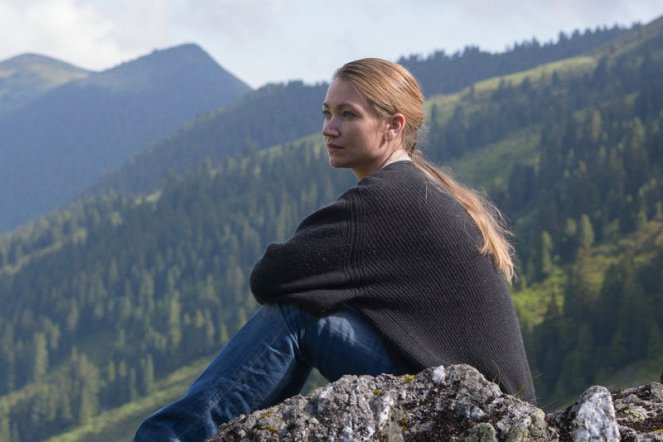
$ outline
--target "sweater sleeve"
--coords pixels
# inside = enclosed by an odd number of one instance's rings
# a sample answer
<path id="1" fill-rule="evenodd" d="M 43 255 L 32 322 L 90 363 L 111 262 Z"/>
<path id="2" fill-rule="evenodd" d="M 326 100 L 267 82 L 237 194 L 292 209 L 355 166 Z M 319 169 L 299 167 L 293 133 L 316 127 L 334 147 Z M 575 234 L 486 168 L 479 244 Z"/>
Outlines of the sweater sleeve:
<path id="1" fill-rule="evenodd" d="M 333 203 L 314 212 L 303 221 L 290 239 L 284 242 L 270 244 L 264 255 L 255 265 L 250 276 L 250 285 L 254 296 L 259 303 L 290 301 L 297 302 L 314 313 L 320 313 L 352 297 L 352 290 L 348 290 L 349 281 L 347 261 L 353 246 L 354 222 L 352 199 L 349 191 Z"/>

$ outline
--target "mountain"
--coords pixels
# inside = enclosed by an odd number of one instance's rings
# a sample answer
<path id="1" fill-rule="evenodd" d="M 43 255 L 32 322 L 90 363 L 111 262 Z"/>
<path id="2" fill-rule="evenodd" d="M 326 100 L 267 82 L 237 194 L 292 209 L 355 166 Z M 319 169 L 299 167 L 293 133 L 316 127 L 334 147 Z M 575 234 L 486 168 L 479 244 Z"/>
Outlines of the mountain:
<path id="1" fill-rule="evenodd" d="M 106 175 L 90 189 L 91 193 L 113 190 L 128 193 L 146 192 L 158 188 L 168 175 L 191 172 L 207 158 L 215 164 L 227 155 L 249 152 L 254 149 L 261 149 L 312 133 L 320 128 L 320 118 L 316 111 L 302 113 L 303 109 L 316 110 L 325 95 L 326 84 L 307 86 L 298 81 L 282 85 L 269 85 L 245 97 L 233 106 L 204 116 L 138 154 L 120 168 Z M 427 96 L 443 93 L 455 93 L 477 81 L 524 70 L 538 65 L 595 50 L 604 43 L 625 33 L 626 29 L 615 27 L 573 32 L 569 37 L 561 32 L 558 41 L 541 44 L 535 41 L 518 44 L 505 52 L 493 54 L 471 47 L 451 56 L 439 51 L 427 57 L 415 56 L 403 57 L 399 61 L 412 70 L 420 81 Z"/>
<path id="2" fill-rule="evenodd" d="M 0 117 L 0 174 L 3 178 L 3 185 L 0 189 L 0 231 L 8 229 L 67 202 L 106 172 L 120 165 L 140 149 L 202 113 L 229 104 L 250 90 L 249 86 L 224 70 L 200 48 L 194 45 L 185 45 L 159 51 L 99 73 L 91 73 L 84 78 L 69 82 L 44 94 L 22 107 Z"/>
<path id="3" fill-rule="evenodd" d="M 248 274 L 267 243 L 287 238 L 306 214 L 329 202 L 354 182 L 349 172 L 330 169 L 319 134 L 263 149 L 242 149 L 213 163 L 209 160 L 188 175 L 170 176 L 161 188 L 148 195 L 128 196 L 112 192 L 91 196 L 0 238 L 0 414 L 0 439 L 41 440 L 60 433 L 62 440 L 127 440 L 142 417 L 178 395 L 211 356 L 245 320 L 255 306 L 248 288 Z M 609 42 L 591 53 L 476 83 L 452 95 L 427 100 L 429 127 L 424 154 L 451 166 L 464 181 L 487 191 L 513 226 L 519 277 L 513 291 L 541 406 L 557 408 L 595 382 L 612 387 L 643 383 L 660 374 L 663 354 L 663 251 L 663 157 L 659 149 L 663 144 L 663 26 L 661 19 Z M 108 416 L 114 419 L 112 435 L 101 430 Z"/>
<path id="4" fill-rule="evenodd" d="M 35 54 L 25 54 L 0 62 L 0 117 L 23 106 L 49 91 L 71 81 L 86 78 L 91 72 L 52 58 Z"/>
<path id="5" fill-rule="evenodd" d="M 120 168 L 109 173 L 91 187 L 89 193 L 98 193 L 111 190 L 131 194 L 140 194 L 158 189 L 168 175 L 189 173 L 199 167 L 206 159 L 216 164 L 229 155 L 245 154 L 296 139 L 319 130 L 321 126 L 321 118 L 318 110 L 326 92 L 326 84 L 306 85 L 299 81 L 292 81 L 285 84 L 269 84 L 255 91 L 246 94 L 236 102 L 224 108 L 213 111 L 197 119 L 138 153 Z"/>

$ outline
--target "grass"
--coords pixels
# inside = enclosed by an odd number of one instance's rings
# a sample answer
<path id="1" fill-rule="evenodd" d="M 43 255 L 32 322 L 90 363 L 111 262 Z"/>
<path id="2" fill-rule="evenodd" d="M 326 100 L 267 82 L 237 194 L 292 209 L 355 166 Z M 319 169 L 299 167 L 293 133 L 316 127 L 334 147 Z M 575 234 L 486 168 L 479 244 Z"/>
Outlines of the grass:
<path id="1" fill-rule="evenodd" d="M 535 164 L 539 158 L 536 149 L 540 135 L 538 129 L 530 128 L 514 133 L 495 143 L 487 145 L 481 149 L 464 156 L 458 160 L 450 162 L 450 166 L 461 180 L 476 188 L 491 189 L 504 189 L 514 164 Z"/>
<path id="2" fill-rule="evenodd" d="M 541 65 L 531 69 L 504 76 L 492 78 L 475 83 L 474 88 L 475 93 L 487 92 L 495 90 L 499 88 L 499 84 L 503 81 L 507 84 L 514 86 L 521 84 L 525 79 L 529 79 L 535 85 L 539 80 L 550 78 L 555 72 L 562 78 L 572 75 L 578 75 L 592 71 L 598 63 L 594 57 L 586 56 L 580 56 Z M 460 93 L 467 93 L 468 89 Z"/>
<path id="3" fill-rule="evenodd" d="M 425 102 L 424 106 L 427 117 L 427 119 L 430 115 L 433 105 L 435 105 L 437 109 L 437 120 L 441 122 L 445 122 L 451 118 L 456 107 L 463 97 L 463 93 L 455 93 L 457 94 L 435 96 L 430 98 Z"/>
<path id="4" fill-rule="evenodd" d="M 48 439 L 49 442 L 110 442 L 131 440 L 138 425 L 152 412 L 182 396 L 184 392 L 210 361 L 211 357 L 199 360 L 174 372 L 166 378 L 156 383 L 155 392 L 151 395 L 126 404 L 117 408 L 106 411 L 92 418 L 88 423 Z"/>
<path id="5" fill-rule="evenodd" d="M 562 269 L 557 268 L 554 274 L 550 276 L 540 283 L 534 285 L 512 290 L 512 299 L 522 328 L 530 330 L 537 325 L 541 323 L 553 297 L 556 296 L 556 300 L 559 308 L 562 309 L 563 297 L 563 288 L 566 282 L 566 277 Z"/>
<path id="6" fill-rule="evenodd" d="M 628 252 L 632 253 L 637 263 L 644 263 L 663 247 L 663 219 L 658 218 L 650 221 L 639 230 L 617 241 L 598 245 L 592 248 L 588 279 L 591 284 L 599 290 L 602 286 L 604 277 L 610 266 L 617 263 Z M 534 326 L 541 322 L 553 294 L 557 294 L 558 307 L 562 308 L 563 296 L 563 289 L 566 282 L 565 269 L 557 267 L 555 273 L 544 280 L 526 287 L 513 290 L 513 301 L 523 325 Z"/>

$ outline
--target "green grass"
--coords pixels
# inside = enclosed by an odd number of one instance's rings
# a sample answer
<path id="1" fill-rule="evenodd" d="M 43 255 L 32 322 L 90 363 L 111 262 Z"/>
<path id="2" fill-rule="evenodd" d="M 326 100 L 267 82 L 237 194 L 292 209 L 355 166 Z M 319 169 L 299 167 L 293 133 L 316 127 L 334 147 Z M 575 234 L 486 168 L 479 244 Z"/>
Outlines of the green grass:
<path id="1" fill-rule="evenodd" d="M 512 299 L 522 328 L 530 330 L 535 326 L 541 323 L 553 296 L 556 296 L 557 305 L 561 310 L 563 301 L 563 289 L 566 282 L 566 277 L 562 269 L 557 268 L 554 274 L 550 276 L 540 283 L 512 290 Z"/>
<path id="2" fill-rule="evenodd" d="M 555 72 L 562 78 L 572 75 L 577 75 L 589 72 L 596 67 L 597 63 L 595 57 L 585 56 L 579 56 L 571 58 L 541 65 L 531 69 L 504 76 L 492 78 L 475 83 L 474 88 L 475 93 L 489 92 L 498 89 L 499 85 L 502 81 L 513 86 L 520 85 L 527 77 L 534 85 L 541 79 L 549 79 Z M 470 89 L 465 89 L 462 93 L 466 93 Z"/>
<path id="3" fill-rule="evenodd" d="M 458 92 L 447 95 L 439 95 L 430 97 L 424 105 L 428 115 L 433 104 L 437 107 L 439 122 L 446 122 L 453 114 L 454 110 L 459 103 L 471 100 L 480 100 L 485 95 L 498 89 L 501 82 L 515 86 L 519 85 L 528 78 L 533 86 L 542 80 L 549 80 L 555 72 L 561 78 L 584 74 L 592 71 L 597 66 L 597 58 L 590 56 L 580 56 L 541 65 L 531 69 L 507 75 L 494 77 L 480 81 Z"/>
<path id="4" fill-rule="evenodd" d="M 211 356 L 199 360 L 174 372 L 166 378 L 156 383 L 155 390 L 153 394 L 117 408 L 106 411 L 92 418 L 87 424 L 77 427 L 59 435 L 49 438 L 48 442 L 110 442 L 131 440 L 138 425 L 152 412 L 182 396 L 186 390 L 211 360 Z"/>
<path id="5" fill-rule="evenodd" d="M 424 106 L 427 117 L 430 116 L 432 106 L 435 105 L 437 109 L 437 120 L 440 122 L 445 122 L 450 119 L 453 114 L 456 107 L 463 97 L 464 96 L 460 93 L 450 95 L 436 96 L 430 98 L 425 102 Z"/>
<path id="6" fill-rule="evenodd" d="M 504 189 L 514 164 L 535 164 L 539 158 L 536 149 L 540 135 L 538 129 L 530 128 L 514 133 L 496 143 L 490 144 L 477 151 L 464 156 L 458 160 L 450 162 L 450 166 L 460 180 L 475 188 L 492 189 Z"/>
<path id="7" fill-rule="evenodd" d="M 610 266 L 619 262 L 626 253 L 631 252 L 638 263 L 644 263 L 663 247 L 663 219 L 656 219 L 650 221 L 639 230 L 614 242 L 601 244 L 592 248 L 591 255 L 591 260 L 587 277 L 590 283 L 600 291 L 604 277 Z M 540 323 L 553 294 L 557 294 L 558 307 L 562 308 L 564 286 L 566 282 L 566 269 L 557 267 L 555 273 L 542 281 L 532 285 L 512 290 L 514 304 L 523 327 L 532 327 Z"/>

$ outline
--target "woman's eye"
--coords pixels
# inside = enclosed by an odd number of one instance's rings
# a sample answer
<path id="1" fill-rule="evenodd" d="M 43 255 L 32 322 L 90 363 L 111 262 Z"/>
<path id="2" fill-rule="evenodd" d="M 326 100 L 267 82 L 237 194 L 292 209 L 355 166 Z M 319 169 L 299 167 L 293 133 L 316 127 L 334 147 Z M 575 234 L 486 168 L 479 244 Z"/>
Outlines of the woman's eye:
<path id="1" fill-rule="evenodd" d="M 343 117 L 348 118 L 352 118 L 356 116 L 357 115 L 353 112 L 349 111 L 344 111 L 342 114 Z"/>
<path id="2" fill-rule="evenodd" d="M 331 113 L 327 110 L 322 110 L 322 114 L 325 119 L 329 119 L 331 115 Z"/>

